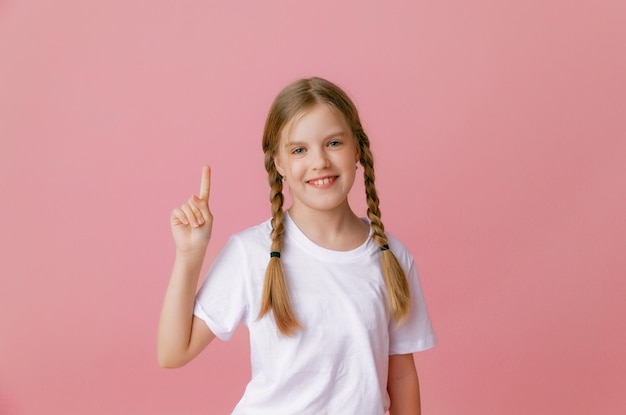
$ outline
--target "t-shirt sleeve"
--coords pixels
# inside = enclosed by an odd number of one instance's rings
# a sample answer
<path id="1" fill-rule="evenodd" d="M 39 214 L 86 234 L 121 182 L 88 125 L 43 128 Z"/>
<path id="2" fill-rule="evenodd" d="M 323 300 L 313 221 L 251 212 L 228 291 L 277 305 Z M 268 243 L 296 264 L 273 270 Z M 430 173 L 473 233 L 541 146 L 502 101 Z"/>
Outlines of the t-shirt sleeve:
<path id="1" fill-rule="evenodd" d="M 411 299 L 409 314 L 407 318 L 403 324 L 397 325 L 393 319 L 390 325 L 390 338 L 389 355 L 411 353 L 425 350 L 435 346 L 437 342 L 425 302 L 423 293 L 416 268 L 413 259 L 410 257 L 407 275 L 407 279 L 409 284 Z"/>
<path id="2" fill-rule="evenodd" d="M 217 337 L 225 341 L 231 338 L 239 322 L 244 318 L 247 308 L 245 289 L 245 281 L 247 273 L 246 265 L 245 250 L 242 243 L 233 235 L 229 240 L 212 265 L 201 287 L 196 296 L 194 308 L 194 315 L 203 320 Z"/>

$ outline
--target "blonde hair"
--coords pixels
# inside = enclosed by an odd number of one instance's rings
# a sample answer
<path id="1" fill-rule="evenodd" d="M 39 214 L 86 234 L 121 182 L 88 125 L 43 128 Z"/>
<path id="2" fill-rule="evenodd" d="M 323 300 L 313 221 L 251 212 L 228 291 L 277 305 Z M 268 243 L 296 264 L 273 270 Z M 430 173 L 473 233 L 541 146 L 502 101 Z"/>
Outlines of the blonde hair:
<path id="1" fill-rule="evenodd" d="M 407 279 L 395 256 L 389 248 L 379 207 L 379 201 L 375 187 L 374 161 L 370 148 L 369 140 L 362 127 L 356 107 L 344 91 L 334 84 L 324 79 L 314 77 L 293 82 L 281 91 L 274 100 L 267 117 L 263 135 L 262 146 L 265 157 L 265 167 L 268 173 L 272 217 L 271 248 L 272 253 L 266 271 L 259 319 L 272 310 L 279 331 L 285 335 L 290 335 L 302 327 L 295 315 L 290 301 L 286 278 L 280 258 L 284 229 L 283 192 L 283 180 L 275 165 L 274 160 L 278 153 L 281 131 L 288 122 L 316 104 L 323 103 L 331 106 L 343 115 L 357 142 L 360 158 L 359 162 L 363 167 L 367 206 L 367 213 L 373 232 L 373 240 L 381 249 L 381 264 L 388 297 L 389 305 L 393 318 L 400 323 L 405 320 L 409 310 L 410 296 Z"/>

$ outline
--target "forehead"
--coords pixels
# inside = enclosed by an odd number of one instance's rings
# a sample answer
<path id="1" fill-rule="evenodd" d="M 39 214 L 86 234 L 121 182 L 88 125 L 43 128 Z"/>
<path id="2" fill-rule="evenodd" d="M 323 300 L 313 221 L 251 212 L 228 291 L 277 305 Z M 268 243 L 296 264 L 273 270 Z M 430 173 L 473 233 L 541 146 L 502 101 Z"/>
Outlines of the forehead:
<path id="1" fill-rule="evenodd" d="M 281 132 L 281 142 L 286 143 L 293 141 L 305 141 L 317 138 L 323 138 L 327 135 L 341 132 L 345 133 L 349 133 L 350 129 L 345 118 L 341 112 L 335 108 L 327 104 L 316 104 L 295 116 L 287 122 Z"/>

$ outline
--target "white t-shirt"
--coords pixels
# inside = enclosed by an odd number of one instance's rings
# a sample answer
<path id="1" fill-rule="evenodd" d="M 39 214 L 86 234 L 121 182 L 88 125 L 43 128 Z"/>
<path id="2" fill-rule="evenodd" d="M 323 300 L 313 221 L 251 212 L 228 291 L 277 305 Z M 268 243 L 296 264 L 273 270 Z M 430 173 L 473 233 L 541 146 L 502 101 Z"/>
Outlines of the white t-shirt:
<path id="1" fill-rule="evenodd" d="M 293 308 L 297 318 L 304 328 L 289 338 L 279 333 L 271 312 L 258 319 L 265 272 L 269 260 L 271 227 L 270 220 L 232 236 L 212 266 L 197 296 L 194 314 L 206 322 L 211 331 L 222 340 L 229 340 L 240 321 L 248 327 L 250 336 L 252 377 L 233 414 L 260 415 L 308 415 L 338 414 L 383 415 L 389 407 L 387 384 L 388 355 L 405 354 L 428 349 L 436 343 L 412 256 L 398 240 L 388 234 L 390 247 L 406 273 L 411 291 L 410 317 L 398 328 L 391 317 L 380 262 L 380 250 L 370 236 L 362 245 L 352 251 L 333 251 L 320 247 L 307 238 L 286 213 L 284 221 L 285 229 L 281 259 L 286 275 Z"/>

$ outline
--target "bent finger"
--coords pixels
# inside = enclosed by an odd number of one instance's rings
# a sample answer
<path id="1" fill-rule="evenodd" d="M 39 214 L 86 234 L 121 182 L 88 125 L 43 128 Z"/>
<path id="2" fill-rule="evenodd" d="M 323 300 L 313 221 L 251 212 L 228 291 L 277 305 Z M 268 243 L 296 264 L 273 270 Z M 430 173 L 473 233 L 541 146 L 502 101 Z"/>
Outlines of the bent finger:
<path id="1" fill-rule="evenodd" d="M 173 224 L 176 220 L 177 221 L 181 224 L 185 225 L 189 225 L 189 221 L 184 213 L 181 209 L 177 208 L 172 211 L 171 217 L 171 221 Z"/>
<path id="2" fill-rule="evenodd" d="M 186 204 L 182 205 L 180 209 L 182 210 L 191 224 L 192 226 L 197 227 L 201 225 L 202 224 L 202 220 L 201 219 L 202 215 L 200 213 L 199 217 L 195 214 L 194 210 L 190 204 L 186 203 Z"/>
<path id="3" fill-rule="evenodd" d="M 209 209 L 206 208 L 207 202 L 200 199 L 196 196 L 192 195 L 187 203 L 194 215 L 198 220 L 198 222 L 201 226 L 206 220 L 206 215 L 203 213 Z"/>
<path id="4" fill-rule="evenodd" d="M 206 200 L 201 199 L 194 195 L 193 194 L 188 202 L 192 207 L 195 213 L 200 216 L 206 221 L 211 220 L 211 215 L 208 204 Z"/>

